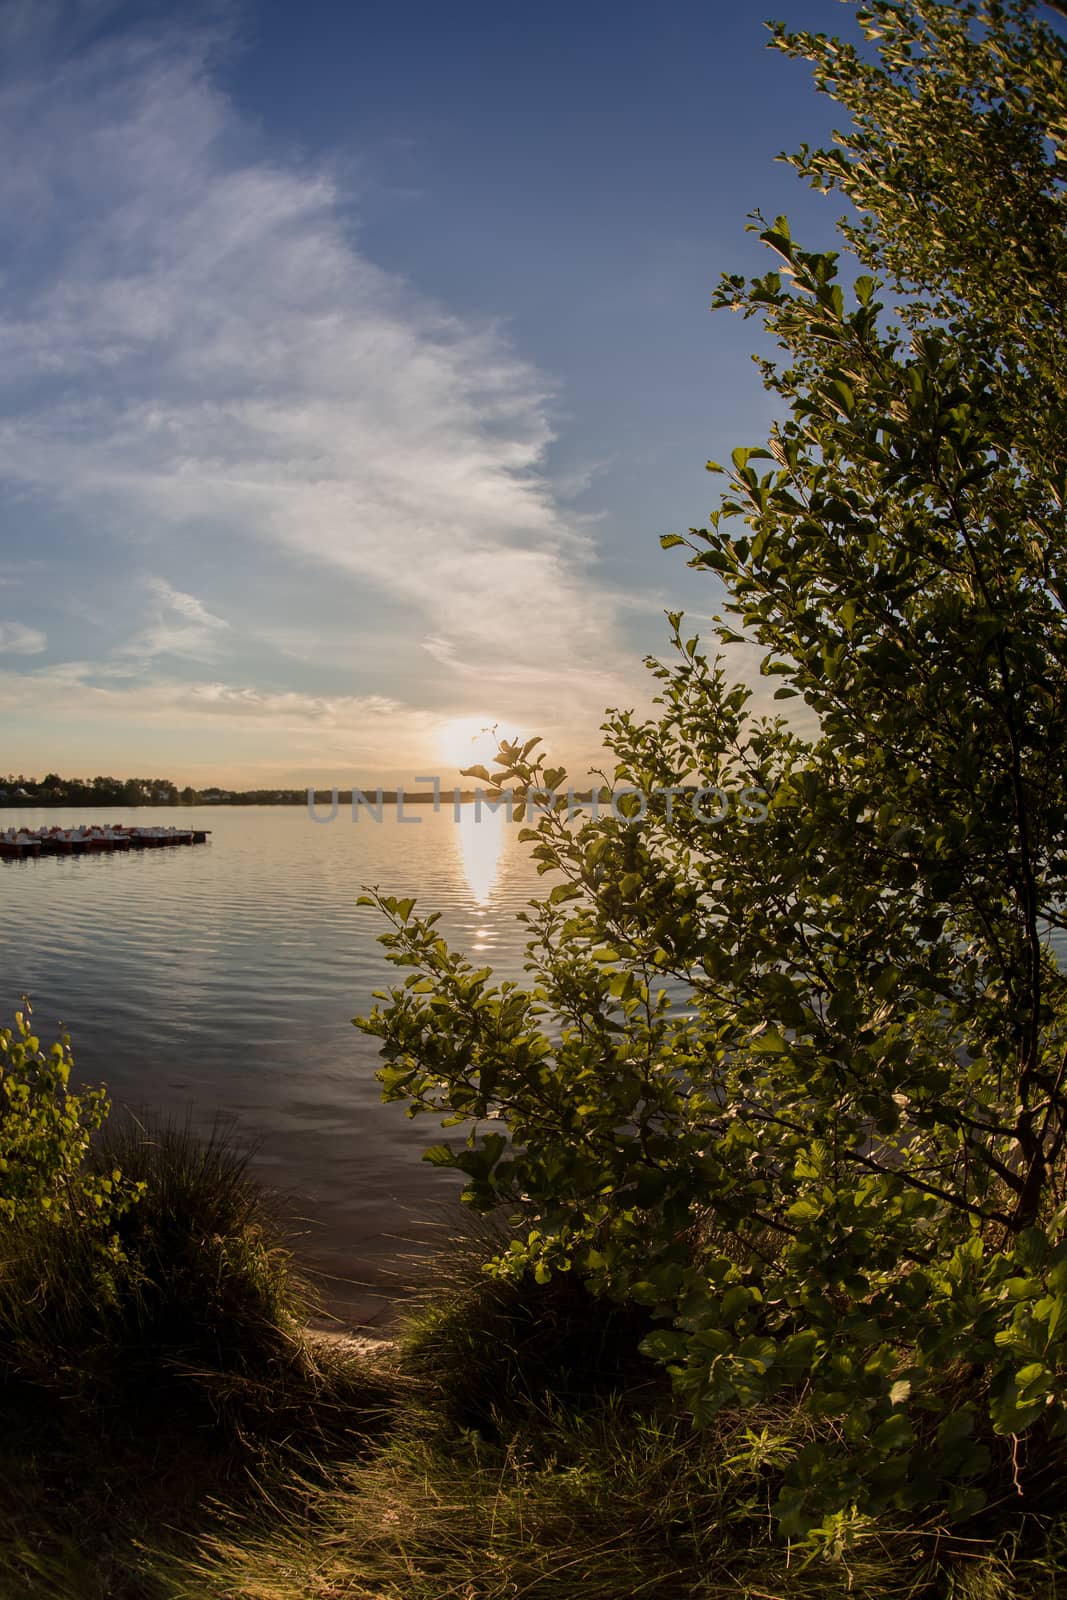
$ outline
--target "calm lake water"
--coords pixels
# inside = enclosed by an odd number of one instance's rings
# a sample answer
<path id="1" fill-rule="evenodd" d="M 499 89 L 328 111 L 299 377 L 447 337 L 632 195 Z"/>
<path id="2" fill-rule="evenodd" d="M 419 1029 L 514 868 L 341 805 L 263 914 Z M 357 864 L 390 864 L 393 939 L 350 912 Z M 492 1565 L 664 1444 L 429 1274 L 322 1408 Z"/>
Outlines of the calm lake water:
<path id="1" fill-rule="evenodd" d="M 382 1320 L 404 1272 L 403 1257 L 442 1229 L 458 1189 L 457 1179 L 420 1161 L 421 1150 L 443 1136 L 433 1118 L 406 1119 L 403 1105 L 380 1104 L 376 1043 L 350 1025 L 392 973 L 375 938 L 384 928 L 376 913 L 355 904 L 364 884 L 418 897 L 420 910 L 442 912 L 441 930 L 452 943 L 505 976 L 521 976 L 525 930 L 514 918 L 541 885 L 515 823 L 463 806 L 462 821 L 422 805 L 408 809 L 418 823 L 398 823 L 388 807 L 380 825 L 363 814 L 355 825 L 343 805 L 334 823 L 315 824 L 302 806 L 47 810 L 4 808 L 2 826 L 69 825 L 99 821 L 210 828 L 208 845 L 0 863 L 0 1006 L 7 1023 L 23 992 L 33 999 L 35 1028 L 47 1043 L 61 1021 L 69 1029 L 79 1080 L 106 1083 L 115 1104 L 191 1120 L 205 1130 L 218 1118 L 234 1119 L 240 1138 L 256 1148 L 255 1170 L 302 1219 L 301 1258 L 329 1276 L 325 1289 L 333 1311 L 351 1322 Z"/>

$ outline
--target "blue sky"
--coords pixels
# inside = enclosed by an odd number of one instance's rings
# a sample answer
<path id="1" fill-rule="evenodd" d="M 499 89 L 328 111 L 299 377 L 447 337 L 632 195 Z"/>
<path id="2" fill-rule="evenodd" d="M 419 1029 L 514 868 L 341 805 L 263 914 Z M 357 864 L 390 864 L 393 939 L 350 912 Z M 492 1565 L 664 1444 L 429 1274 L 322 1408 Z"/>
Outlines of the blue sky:
<path id="1" fill-rule="evenodd" d="M 330 0 L 118 4 L 110 0 L 0 0 L 0 771 L 150 773 L 196 784 L 372 783 L 453 770 L 481 725 L 542 736 L 577 773 L 598 753 L 601 709 L 648 702 L 642 655 L 664 650 L 666 607 L 707 620 L 719 591 L 658 545 L 658 535 L 703 522 L 716 494 L 703 462 L 764 438 L 770 414 L 751 356 L 755 326 L 707 309 L 719 272 L 765 268 L 745 215 L 786 210 L 806 241 L 829 243 L 838 206 L 811 193 L 774 156 L 829 132 L 834 109 L 816 95 L 804 68 L 767 50 L 761 10 L 718 1 L 409 4 Z M 792 25 L 853 34 L 852 8 L 832 0 L 780 0 L 767 11 Z"/>

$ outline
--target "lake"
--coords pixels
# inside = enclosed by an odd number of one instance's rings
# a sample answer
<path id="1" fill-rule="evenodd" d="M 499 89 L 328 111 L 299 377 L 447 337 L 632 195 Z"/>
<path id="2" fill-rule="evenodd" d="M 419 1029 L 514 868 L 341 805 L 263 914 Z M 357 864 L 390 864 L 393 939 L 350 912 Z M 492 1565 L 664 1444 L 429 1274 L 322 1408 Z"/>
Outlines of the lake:
<path id="1" fill-rule="evenodd" d="M 304 807 L 190 807 L 123 810 L 4 808 L 0 826 L 71 826 L 98 821 L 211 829 L 207 845 L 0 862 L 0 1005 L 5 1026 L 24 992 L 33 998 L 35 1029 L 47 1045 L 61 1022 L 69 1029 L 79 1082 L 106 1082 L 114 1104 L 191 1120 L 205 1131 L 220 1117 L 234 1120 L 240 1139 L 255 1148 L 255 1171 L 302 1220 L 300 1258 L 323 1274 L 330 1308 L 349 1323 L 383 1320 L 405 1270 L 402 1259 L 440 1231 L 459 1188 L 457 1177 L 422 1163 L 420 1151 L 443 1136 L 433 1118 L 407 1119 L 403 1104 L 381 1105 L 376 1081 L 377 1043 L 350 1025 L 392 973 L 375 938 L 384 928 L 376 912 L 355 903 L 364 885 L 417 897 L 420 911 L 439 911 L 448 941 L 507 976 L 521 977 L 525 930 L 514 918 L 541 885 L 517 825 L 466 804 L 457 823 L 449 806 L 408 809 L 417 822 L 399 822 L 388 805 L 379 824 L 363 813 L 355 824 L 344 805 L 333 823 L 313 823 Z"/>

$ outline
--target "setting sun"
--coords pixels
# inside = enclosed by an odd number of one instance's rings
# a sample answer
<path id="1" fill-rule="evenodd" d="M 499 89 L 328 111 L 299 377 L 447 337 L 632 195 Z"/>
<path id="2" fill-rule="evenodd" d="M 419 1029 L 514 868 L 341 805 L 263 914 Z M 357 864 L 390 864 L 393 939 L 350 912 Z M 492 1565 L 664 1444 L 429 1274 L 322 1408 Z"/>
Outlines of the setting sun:
<path id="1" fill-rule="evenodd" d="M 492 770 L 501 737 L 499 725 L 487 715 L 452 719 L 441 726 L 438 733 L 438 745 L 441 759 L 450 766 L 460 770 L 480 764 Z"/>

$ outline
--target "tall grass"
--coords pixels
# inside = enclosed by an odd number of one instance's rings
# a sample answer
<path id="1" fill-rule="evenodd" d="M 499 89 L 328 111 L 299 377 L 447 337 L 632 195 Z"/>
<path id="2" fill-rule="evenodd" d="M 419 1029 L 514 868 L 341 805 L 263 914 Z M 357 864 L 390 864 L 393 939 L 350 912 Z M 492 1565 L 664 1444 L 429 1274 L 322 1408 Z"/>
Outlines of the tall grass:
<path id="1" fill-rule="evenodd" d="M 564 1408 L 579 1413 L 613 1395 L 625 1394 L 632 1408 L 669 1393 L 662 1366 L 641 1355 L 637 1346 L 656 1325 L 644 1308 L 619 1305 L 593 1296 L 576 1274 L 557 1274 L 540 1286 L 527 1274 L 516 1282 L 486 1275 L 485 1262 L 505 1250 L 510 1234 L 492 1220 L 474 1216 L 435 1255 L 416 1264 L 411 1294 L 398 1315 L 397 1330 L 404 1370 L 419 1383 L 426 1411 L 439 1424 L 499 1439 L 530 1417 Z"/>
<path id="2" fill-rule="evenodd" d="M 3 1225 L 0 1235 L 0 1597 L 51 1595 L 67 1600 L 155 1600 L 172 1592 L 163 1576 L 167 1548 L 182 1548 L 182 1532 L 208 1526 L 218 1504 L 250 1505 L 264 1484 L 291 1495 L 284 1483 L 321 1479 L 324 1461 L 341 1453 L 351 1459 L 390 1423 L 395 1381 L 354 1361 L 342 1349 L 311 1346 L 303 1332 L 314 1299 L 294 1268 L 281 1221 L 251 1178 L 247 1157 L 222 1130 L 201 1141 L 186 1126 L 145 1127 L 133 1122 L 103 1130 L 92 1159 L 144 1183 L 144 1196 L 119 1218 L 109 1246 L 76 1216 L 33 1226 Z"/>

